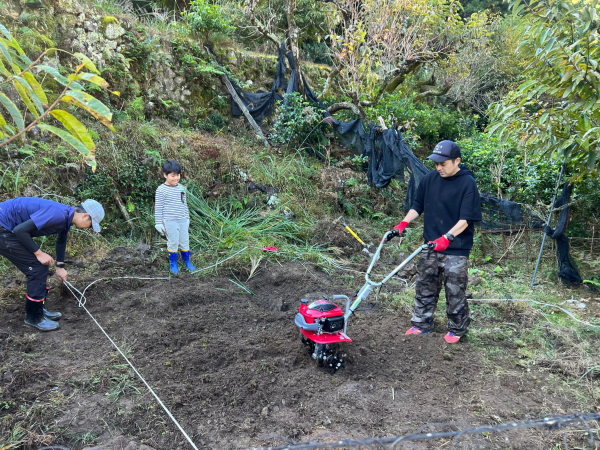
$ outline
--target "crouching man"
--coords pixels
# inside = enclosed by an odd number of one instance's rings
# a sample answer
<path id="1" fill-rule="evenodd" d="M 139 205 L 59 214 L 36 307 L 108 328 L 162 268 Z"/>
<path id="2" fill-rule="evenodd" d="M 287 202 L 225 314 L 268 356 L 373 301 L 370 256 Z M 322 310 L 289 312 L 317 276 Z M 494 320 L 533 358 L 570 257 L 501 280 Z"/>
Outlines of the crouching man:
<path id="1" fill-rule="evenodd" d="M 93 228 L 96 233 L 100 231 L 99 223 L 104 219 L 104 210 L 96 200 L 86 200 L 80 205 L 73 207 L 52 201 L 35 197 L 19 197 L 0 203 L 0 254 L 8 259 L 26 276 L 27 284 L 25 324 L 41 331 L 51 331 L 59 328 L 58 320 L 62 315 L 58 312 L 50 312 L 45 307 L 45 302 L 49 288 L 47 282 L 49 267 L 55 260 L 46 253 L 33 241 L 32 237 L 45 236 L 58 234 L 56 242 L 56 275 L 63 283 L 68 278 L 64 262 L 68 232 L 73 224 L 80 229 Z"/>

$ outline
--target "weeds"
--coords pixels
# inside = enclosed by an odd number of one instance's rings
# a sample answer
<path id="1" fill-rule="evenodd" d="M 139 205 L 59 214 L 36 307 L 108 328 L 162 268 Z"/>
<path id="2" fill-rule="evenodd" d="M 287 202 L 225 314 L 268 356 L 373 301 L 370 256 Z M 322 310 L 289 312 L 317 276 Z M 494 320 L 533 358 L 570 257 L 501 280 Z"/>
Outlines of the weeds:
<path id="1" fill-rule="evenodd" d="M 125 373 L 120 373 L 111 377 L 109 380 L 109 391 L 107 394 L 108 397 L 114 404 L 120 397 L 135 394 L 141 394 L 141 391 L 136 386 L 136 379 L 129 368 Z"/>
<path id="2" fill-rule="evenodd" d="M 298 240 L 297 236 L 301 230 L 299 225 L 275 211 L 264 211 L 254 208 L 240 211 L 234 208 L 232 204 L 227 204 L 219 202 L 210 202 L 204 199 L 201 192 L 192 188 L 188 192 L 188 203 L 190 211 L 190 233 L 193 249 L 214 254 L 232 253 L 244 247 L 256 247 L 261 248 L 265 245 L 272 245 L 278 242 L 285 241 L 293 242 Z"/>

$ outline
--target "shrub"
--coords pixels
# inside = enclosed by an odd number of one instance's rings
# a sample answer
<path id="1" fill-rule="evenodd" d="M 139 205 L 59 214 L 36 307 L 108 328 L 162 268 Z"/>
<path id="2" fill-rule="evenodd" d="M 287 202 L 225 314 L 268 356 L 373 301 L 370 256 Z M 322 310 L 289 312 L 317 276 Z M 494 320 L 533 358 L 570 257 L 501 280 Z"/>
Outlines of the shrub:
<path id="1" fill-rule="evenodd" d="M 300 150 L 305 149 L 318 156 L 322 157 L 324 153 L 324 148 L 328 143 L 325 134 L 326 125 L 322 121 L 322 114 L 319 108 L 304 100 L 300 93 L 295 92 L 284 96 L 284 101 L 279 104 L 276 114 L 276 118 L 272 130 L 270 137 L 273 142 L 278 145 L 284 146 L 289 149 L 293 149 Z"/>
<path id="2" fill-rule="evenodd" d="M 551 160 L 539 155 L 525 153 L 522 147 L 512 144 L 502 146 L 496 138 L 490 138 L 486 133 L 479 133 L 471 137 L 458 141 L 462 155 L 462 160 L 475 175 L 480 192 L 496 196 L 500 194 L 503 199 L 533 205 L 539 204 L 550 205 L 554 196 L 558 176 L 562 162 L 556 158 Z M 600 180 L 596 177 L 588 177 L 576 183 L 571 201 L 573 205 L 570 212 L 569 234 L 583 236 L 589 235 L 590 222 L 600 215 Z M 575 173 L 567 170 L 563 176 L 561 185 L 573 178 Z"/>
<path id="3" fill-rule="evenodd" d="M 189 22 L 190 29 L 194 32 L 204 35 L 207 41 L 211 33 L 220 33 L 229 34 L 236 28 L 231 23 L 231 19 L 221 14 L 220 5 L 214 5 L 205 0 L 193 0 L 190 4 L 190 10 L 181 13 Z"/>
<path id="4" fill-rule="evenodd" d="M 306 53 L 306 59 L 310 60 L 316 63 L 332 65 L 333 61 L 329 54 L 329 50 L 326 44 L 322 42 L 305 42 L 301 44 L 301 49 Z"/>
<path id="5" fill-rule="evenodd" d="M 411 129 L 412 134 L 418 136 L 422 146 L 427 152 L 434 147 L 439 141 L 447 139 L 456 141 L 462 137 L 470 136 L 475 130 L 477 117 L 463 115 L 444 106 L 431 106 L 427 104 L 414 103 L 412 99 L 403 97 L 401 93 L 396 93 L 391 95 L 386 95 L 375 108 L 368 108 L 367 113 L 371 121 L 375 122 L 378 116 L 382 116 L 388 125 L 395 119 L 401 123 L 412 122 L 416 124 Z"/>
<path id="6" fill-rule="evenodd" d="M 216 132 L 220 130 L 227 125 L 227 119 L 219 113 L 210 113 L 207 118 L 202 118 L 198 119 L 197 123 L 196 128 L 202 131 Z"/>
<path id="7" fill-rule="evenodd" d="M 143 97 L 136 97 L 127 107 L 125 110 L 126 113 L 129 118 L 137 121 L 141 121 L 145 120 L 144 109 L 144 101 Z"/>
<path id="8" fill-rule="evenodd" d="M 501 197 L 508 200 L 530 204 L 536 204 L 539 200 L 547 204 L 551 202 L 555 190 L 557 177 L 560 170 L 560 162 L 555 160 L 541 160 L 532 155 L 525 155 L 515 144 L 501 145 L 496 138 L 490 138 L 486 133 L 478 133 L 469 138 L 457 141 L 462 153 L 462 160 L 475 175 L 480 192 Z"/>

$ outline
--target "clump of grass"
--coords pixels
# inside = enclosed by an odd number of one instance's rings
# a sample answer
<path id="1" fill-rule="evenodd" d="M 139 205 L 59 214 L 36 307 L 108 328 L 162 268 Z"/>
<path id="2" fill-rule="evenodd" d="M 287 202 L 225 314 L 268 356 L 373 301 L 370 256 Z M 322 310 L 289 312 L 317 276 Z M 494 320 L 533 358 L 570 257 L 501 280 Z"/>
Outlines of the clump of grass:
<path id="1" fill-rule="evenodd" d="M 127 370 L 127 372 L 113 375 L 109 380 L 109 389 L 108 396 L 111 401 L 115 402 L 122 396 L 137 394 L 142 393 L 136 386 L 136 378 L 131 370 Z"/>
<path id="2" fill-rule="evenodd" d="M 297 222 L 284 216 L 281 211 L 257 208 L 242 209 L 231 202 L 211 201 L 204 199 L 200 190 L 192 186 L 188 191 L 188 204 L 190 211 L 190 246 L 195 252 L 203 255 L 203 259 L 206 263 L 222 261 L 234 257 L 233 261 L 250 263 L 251 267 L 264 256 L 263 246 L 277 246 L 278 252 L 268 254 L 272 259 L 279 260 L 309 262 L 319 265 L 326 271 L 333 271 L 337 263 L 324 246 L 311 244 L 304 241 L 303 236 L 308 235 L 313 224 L 309 222 Z"/>
<path id="3" fill-rule="evenodd" d="M 202 197 L 202 192 L 194 188 L 190 188 L 188 192 L 188 204 L 190 211 L 190 228 L 191 246 L 196 250 L 222 255 L 238 251 L 245 247 L 261 247 L 265 245 L 272 246 L 280 242 L 298 242 L 298 235 L 301 231 L 300 225 L 285 217 L 276 210 L 272 211 L 267 211 L 256 208 L 244 209 L 235 207 L 234 203 L 210 202 Z"/>

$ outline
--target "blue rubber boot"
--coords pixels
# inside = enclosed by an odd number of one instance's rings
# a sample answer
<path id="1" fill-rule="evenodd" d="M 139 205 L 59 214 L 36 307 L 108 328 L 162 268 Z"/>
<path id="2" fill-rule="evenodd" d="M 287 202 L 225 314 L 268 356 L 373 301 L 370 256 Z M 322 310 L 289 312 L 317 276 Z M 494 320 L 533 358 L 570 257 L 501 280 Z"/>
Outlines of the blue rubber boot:
<path id="1" fill-rule="evenodd" d="M 173 274 L 178 274 L 178 263 L 177 265 L 178 259 L 178 253 L 176 252 L 170 252 L 169 250 L 170 270 Z"/>
<path id="2" fill-rule="evenodd" d="M 181 251 L 181 255 L 182 259 L 186 265 L 189 271 L 191 271 L 191 272 L 196 270 L 194 266 L 192 264 L 190 260 L 190 251 L 188 250 L 186 251 Z"/>

